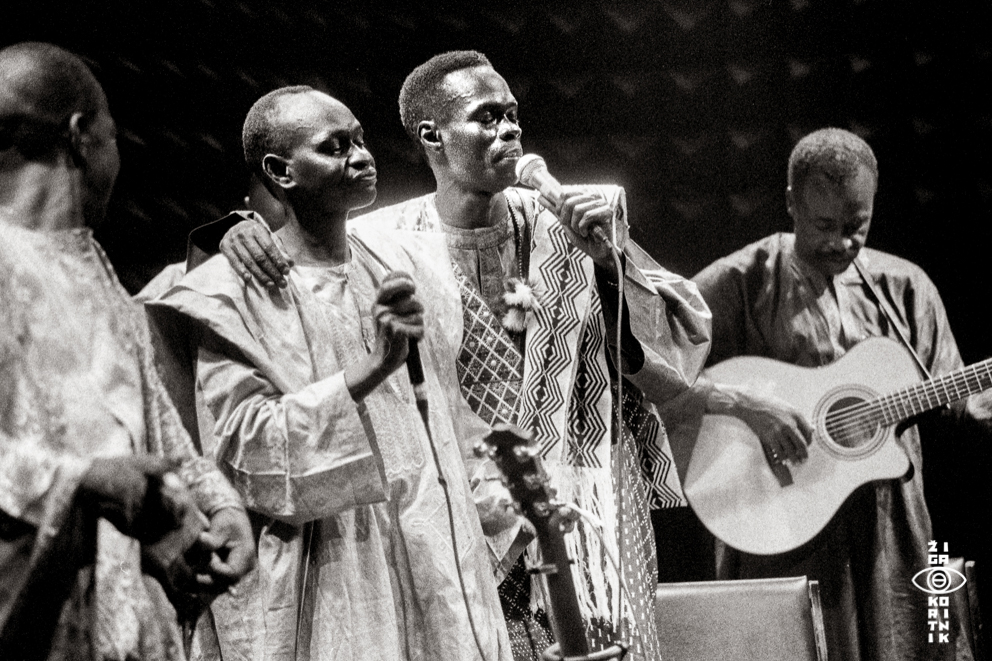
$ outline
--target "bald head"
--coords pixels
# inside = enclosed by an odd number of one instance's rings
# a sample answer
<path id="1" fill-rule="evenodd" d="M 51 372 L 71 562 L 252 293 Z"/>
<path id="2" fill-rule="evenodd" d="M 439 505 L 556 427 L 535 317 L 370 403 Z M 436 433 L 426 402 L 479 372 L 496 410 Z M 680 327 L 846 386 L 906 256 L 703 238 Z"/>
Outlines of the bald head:
<path id="1" fill-rule="evenodd" d="M 284 107 L 289 100 L 316 91 L 313 87 L 302 85 L 281 87 L 268 93 L 256 101 L 248 112 L 243 128 L 243 146 L 246 163 L 252 175 L 268 185 L 263 168 L 262 161 L 267 154 L 287 155 L 295 140 L 297 132 L 294 123 L 286 121 Z"/>
<path id="2" fill-rule="evenodd" d="M 66 146 L 69 120 L 75 113 L 81 115 L 80 123 L 84 128 L 108 107 L 103 90 L 90 70 L 79 57 L 59 47 L 47 43 L 27 42 L 0 49 L 0 153 L 14 147 L 28 160 L 44 159 Z"/>
<path id="3" fill-rule="evenodd" d="M 373 159 L 365 145 L 363 128 L 349 108 L 328 94 L 308 87 L 300 86 L 278 89 L 262 97 L 250 110 L 245 122 L 243 136 L 246 160 L 252 172 L 279 201 L 287 205 L 299 219 L 302 214 L 317 220 L 328 214 L 345 217 L 349 211 L 369 205 L 375 198 L 376 173 Z"/>

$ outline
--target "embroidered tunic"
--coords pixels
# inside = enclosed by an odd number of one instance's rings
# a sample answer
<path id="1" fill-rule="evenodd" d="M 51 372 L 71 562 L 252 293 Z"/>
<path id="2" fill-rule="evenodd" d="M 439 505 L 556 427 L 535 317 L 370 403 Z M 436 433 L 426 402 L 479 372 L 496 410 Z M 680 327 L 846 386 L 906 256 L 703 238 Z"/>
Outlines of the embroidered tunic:
<path id="1" fill-rule="evenodd" d="M 137 658 L 154 661 L 184 658 L 175 613 L 158 583 L 141 572 L 140 544 L 102 519 L 91 527 L 73 499 L 92 458 L 147 453 L 175 458 L 202 511 L 210 514 L 225 506 L 241 507 L 239 499 L 212 462 L 198 457 L 154 370 L 145 315 L 120 285 L 107 258 L 87 229 L 47 232 L 26 230 L 0 218 L 0 526 L 4 533 L 0 542 L 0 628 L 5 628 L 25 601 L 51 598 L 44 590 L 65 590 L 65 602 L 52 637 L 51 659 L 95 659 L 114 661 Z M 28 631 L 43 630 L 49 623 L 42 618 L 20 623 Z"/>
<path id="2" fill-rule="evenodd" d="M 480 659 L 472 629 L 473 621 L 485 661 L 509 660 L 509 645 L 458 440 L 471 447 L 485 429 L 460 398 L 454 368 L 454 349 L 460 326 L 442 294 L 437 305 L 424 292 L 444 292 L 430 265 L 431 237 L 354 232 L 351 262 L 339 267 L 294 266 L 286 290 L 271 290 L 241 281 L 222 255 L 205 262 L 151 308 L 155 315 L 177 310 L 202 332 L 196 374 L 210 418 L 216 420 L 212 436 L 201 433 L 205 448 L 231 477 L 260 523 L 259 570 L 243 581 L 237 598 L 219 598 L 212 609 L 223 659 L 420 660 Z M 414 403 L 406 369 L 399 369 L 360 402 L 353 401 L 344 382 L 344 367 L 369 353 L 375 338 L 372 310 L 379 281 L 392 269 L 410 272 L 425 303 L 426 338 L 420 344 L 427 382 L 432 441 L 428 439 Z M 436 450 L 450 495 L 440 488 L 432 449 Z M 459 580 L 459 570 L 464 578 L 470 621 Z"/>
<path id="3" fill-rule="evenodd" d="M 591 259 L 570 245 L 555 216 L 538 208 L 534 192 L 511 188 L 505 192 L 510 212 L 505 226 L 476 230 L 457 230 L 440 222 L 432 194 L 356 218 L 353 224 L 445 233 L 452 261 L 445 278 L 457 288 L 464 329 L 459 356 L 459 376 L 463 394 L 477 414 L 488 422 L 511 421 L 534 433 L 558 496 L 595 513 L 603 521 L 605 542 L 620 558 L 631 599 L 621 599 L 619 580 L 596 533 L 582 521 L 566 539 L 576 565 L 573 573 L 583 614 L 598 648 L 618 639 L 633 643 L 633 658 L 657 659 L 653 617 L 656 558 L 647 508 L 685 505 L 664 432 L 650 399 L 663 402 L 683 392 L 695 379 L 708 350 L 709 313 L 692 284 L 662 269 L 631 241 L 627 247 L 626 295 L 633 333 L 644 349 L 645 364 L 637 374 L 625 375 L 624 430 L 614 428 L 616 373 L 606 354 L 609 343 Z M 500 325 L 499 295 L 505 276 L 525 271 L 543 305 L 530 321 L 523 338 L 512 337 Z M 510 570 L 520 550 L 515 530 L 488 540 L 501 578 Z M 514 640 L 515 659 L 538 658 L 545 640 L 529 623 L 520 624 Z M 622 189 L 601 186 L 601 192 L 612 201 L 620 223 L 626 220 Z M 547 603 L 539 585 L 529 593 L 535 610 Z M 504 592 L 504 604 L 521 596 Z"/>

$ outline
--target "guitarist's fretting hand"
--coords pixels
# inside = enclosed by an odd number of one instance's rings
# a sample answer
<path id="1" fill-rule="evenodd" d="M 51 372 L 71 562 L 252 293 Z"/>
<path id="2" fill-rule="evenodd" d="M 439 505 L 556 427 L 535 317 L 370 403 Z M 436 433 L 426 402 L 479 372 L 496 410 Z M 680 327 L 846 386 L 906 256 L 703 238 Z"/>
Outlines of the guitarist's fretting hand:
<path id="1" fill-rule="evenodd" d="M 735 416 L 746 423 L 762 442 L 771 462 L 802 462 L 808 457 L 806 448 L 812 439 L 813 430 L 803 415 L 790 404 L 774 396 L 762 395 L 734 386 L 708 382 L 707 413 Z"/>

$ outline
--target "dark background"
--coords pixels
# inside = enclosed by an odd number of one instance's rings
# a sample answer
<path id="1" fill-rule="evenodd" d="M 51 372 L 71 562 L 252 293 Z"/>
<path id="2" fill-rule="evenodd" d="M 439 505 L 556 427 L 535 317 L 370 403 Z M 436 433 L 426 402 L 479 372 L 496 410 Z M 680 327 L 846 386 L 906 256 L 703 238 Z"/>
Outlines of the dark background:
<path id="1" fill-rule="evenodd" d="M 882 173 L 869 245 L 907 257 L 929 272 L 942 294 L 966 363 L 990 354 L 987 318 L 989 215 L 992 191 L 990 78 L 992 39 L 983 2 L 863 0 L 426 3 L 109 0 L 105 2 L 28 2 L 3 11 L 0 45 L 29 39 L 55 42 L 86 57 L 105 86 L 119 128 L 122 165 L 110 218 L 98 234 L 126 286 L 135 292 L 166 263 L 183 257 L 187 231 L 241 204 L 247 183 L 239 142 L 242 120 L 254 99 L 280 85 L 306 83 L 327 90 L 349 105 L 362 122 L 380 171 L 379 206 L 432 190 L 432 178 L 401 130 L 396 100 L 403 78 L 415 66 L 443 49 L 474 48 L 487 54 L 520 101 L 525 150 L 542 154 L 561 181 L 619 183 L 627 189 L 633 237 L 667 267 L 690 276 L 710 261 L 789 224 L 784 205 L 785 166 L 792 144 L 807 131 L 830 124 L 852 129 L 873 144 Z M 991 584 L 989 451 L 977 436 L 926 447 L 926 479 L 937 541 L 948 542 L 952 553 L 977 558 Z"/>

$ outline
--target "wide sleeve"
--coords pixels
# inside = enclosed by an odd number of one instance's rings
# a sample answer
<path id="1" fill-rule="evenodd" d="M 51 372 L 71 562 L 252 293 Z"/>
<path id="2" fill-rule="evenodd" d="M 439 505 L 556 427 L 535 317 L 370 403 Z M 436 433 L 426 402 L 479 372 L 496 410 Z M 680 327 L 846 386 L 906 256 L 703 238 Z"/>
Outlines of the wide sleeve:
<path id="1" fill-rule="evenodd" d="M 178 473 L 193 495 L 199 509 L 209 516 L 226 507 L 244 508 L 241 498 L 214 462 L 200 453 L 186 429 L 180 415 L 174 406 L 151 359 L 150 345 L 146 343 L 143 353 L 143 369 L 146 381 L 145 391 L 149 451 L 174 461 L 178 466 Z"/>
<path id="2" fill-rule="evenodd" d="M 745 289 L 741 272 L 720 262 L 716 262 L 696 276 L 691 283 L 696 294 L 702 298 L 707 309 L 712 316 L 712 331 L 709 356 L 706 364 L 711 365 L 726 358 L 743 353 L 746 333 L 744 329 L 748 323 L 744 295 Z M 658 402 L 658 408 L 665 425 L 679 477 L 684 481 L 689 462 L 706 410 L 712 384 L 704 379 L 699 379 L 689 388 L 669 400 Z"/>
<path id="3" fill-rule="evenodd" d="M 644 354 L 644 364 L 639 371 L 626 377 L 655 403 L 663 403 L 679 395 L 694 383 L 705 363 L 709 349 L 712 319 L 709 309 L 693 283 L 662 268 L 641 248 L 631 241 L 625 248 L 625 300 L 629 310 L 631 331 L 642 347 Z"/>
<path id="4" fill-rule="evenodd" d="M 914 325 L 914 343 L 918 353 L 926 357 L 927 366 L 933 376 L 940 376 L 963 367 L 963 363 L 956 340 L 952 332 L 943 302 L 935 285 L 921 270 L 908 290 L 910 300 L 899 302 L 906 309 L 920 312 L 914 315 L 908 315 L 910 323 Z"/>
<path id="5" fill-rule="evenodd" d="M 205 402 L 215 420 L 215 445 L 218 449 L 217 459 L 250 508 L 279 520 L 296 525 L 360 505 L 385 501 L 388 496 L 383 465 L 373 434 L 360 413 L 362 407 L 351 398 L 342 371 L 290 393 L 282 392 L 258 369 L 221 342 L 211 342 L 208 335 L 198 352 L 197 378 L 202 388 Z"/>
<path id="6" fill-rule="evenodd" d="M 58 420 L 50 420 L 47 414 L 54 407 L 47 401 L 44 375 L 34 374 L 21 339 L 29 337 L 28 320 L 35 312 L 32 308 L 32 298 L 38 294 L 28 286 L 23 286 L 16 276 L 14 262 L 0 251 L 0 511 L 9 517 L 52 532 L 60 526 L 72 504 L 78 484 L 89 467 L 89 460 L 61 449 L 49 432 Z"/>
<path id="7" fill-rule="evenodd" d="M 916 276 L 910 279 L 910 286 L 902 293 L 904 300 L 899 302 L 907 309 L 920 311 L 915 317 L 910 316 L 913 343 L 933 377 L 943 376 L 964 366 L 956 341 L 952 332 L 942 300 L 935 285 L 921 270 Z M 949 408 L 942 410 L 941 419 L 960 425 L 955 431 L 964 431 L 973 428 L 981 436 L 987 438 L 992 432 L 992 390 L 987 390 L 951 404 Z M 923 427 L 928 429 L 932 422 L 927 422 Z"/>
<path id="8" fill-rule="evenodd" d="M 711 348 L 707 365 L 713 365 L 729 358 L 752 353 L 748 348 L 748 342 L 753 343 L 755 332 L 752 326 L 750 307 L 748 303 L 748 278 L 744 269 L 725 260 L 719 260 L 702 271 L 692 279 L 713 315 Z"/>

